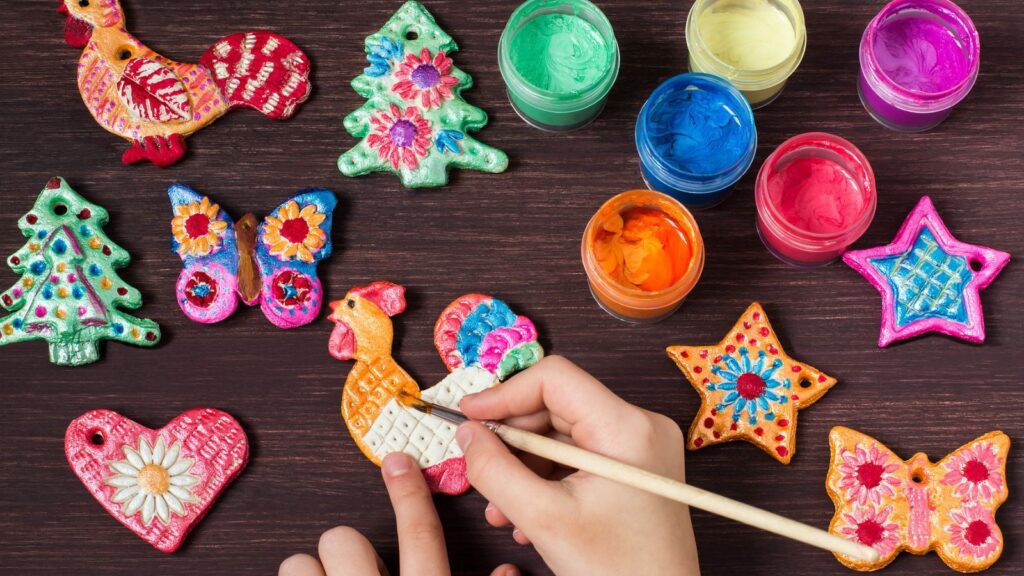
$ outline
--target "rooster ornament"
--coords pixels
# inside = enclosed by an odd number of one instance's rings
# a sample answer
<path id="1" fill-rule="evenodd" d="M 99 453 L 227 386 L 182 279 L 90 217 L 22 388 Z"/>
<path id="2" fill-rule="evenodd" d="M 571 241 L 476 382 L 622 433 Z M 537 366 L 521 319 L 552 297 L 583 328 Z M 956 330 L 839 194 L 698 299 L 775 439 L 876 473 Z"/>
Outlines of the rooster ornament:
<path id="1" fill-rule="evenodd" d="M 78 87 L 85 104 L 98 123 L 109 131 L 131 141 L 131 146 L 122 156 L 122 163 L 131 164 L 146 161 L 160 167 L 170 166 L 182 158 L 186 150 L 185 137 L 208 125 L 231 109 L 242 107 L 255 108 L 271 119 L 287 119 L 309 96 L 311 91 L 309 59 L 297 46 L 284 37 L 265 31 L 234 34 L 221 39 L 201 57 L 199 64 L 179 63 L 159 55 L 127 32 L 123 11 L 118 0 L 62 0 L 59 11 L 66 15 L 65 40 L 72 47 L 83 48 L 78 67 Z"/>
<path id="2" fill-rule="evenodd" d="M 490 388 L 517 372 L 536 363 L 543 355 L 534 324 L 526 317 L 517 315 L 503 302 L 490 296 L 470 294 L 458 298 L 443 311 L 436 323 L 434 333 L 435 346 L 450 372 L 439 384 L 423 390 L 392 357 L 393 331 L 391 318 L 405 310 L 404 287 L 387 282 L 376 282 L 368 286 L 352 289 L 344 299 L 331 303 L 331 319 L 336 325 L 330 339 L 330 353 L 338 359 L 356 361 L 346 381 L 342 395 L 341 412 L 351 434 L 366 457 L 378 465 L 387 454 L 399 451 L 407 453 L 417 461 L 432 491 L 453 495 L 465 492 L 469 487 L 463 455 L 455 440 L 455 425 L 408 407 L 397 398 L 403 392 L 435 404 L 456 408 L 463 396 Z"/>

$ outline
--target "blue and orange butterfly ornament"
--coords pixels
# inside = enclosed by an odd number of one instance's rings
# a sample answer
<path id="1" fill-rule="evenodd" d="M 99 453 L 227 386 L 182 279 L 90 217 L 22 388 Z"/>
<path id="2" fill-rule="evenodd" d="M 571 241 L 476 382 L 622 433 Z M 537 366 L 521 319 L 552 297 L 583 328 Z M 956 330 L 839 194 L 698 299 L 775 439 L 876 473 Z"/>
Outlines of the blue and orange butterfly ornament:
<path id="1" fill-rule="evenodd" d="M 213 323 L 222 321 L 236 310 L 239 299 L 250 307 L 258 303 L 269 321 L 280 328 L 293 328 L 307 324 L 317 318 L 323 299 L 322 285 L 316 273 L 317 264 L 331 254 L 332 213 L 338 201 L 332 191 L 320 188 L 303 190 L 277 207 L 261 222 L 252 214 L 247 214 L 236 222 L 208 197 L 183 184 L 172 184 L 167 191 L 173 208 L 172 231 L 172 248 L 183 260 L 183 269 L 177 281 L 177 300 L 185 315 L 196 322 Z"/>

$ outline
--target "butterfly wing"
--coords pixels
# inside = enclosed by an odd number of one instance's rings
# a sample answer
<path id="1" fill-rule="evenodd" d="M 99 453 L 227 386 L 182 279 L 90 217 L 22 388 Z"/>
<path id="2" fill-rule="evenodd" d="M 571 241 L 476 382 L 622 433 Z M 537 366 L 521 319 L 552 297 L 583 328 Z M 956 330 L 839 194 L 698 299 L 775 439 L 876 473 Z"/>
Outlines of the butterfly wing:
<path id="1" fill-rule="evenodd" d="M 991 432 L 959 448 L 936 465 L 936 508 L 938 519 L 934 536 L 936 550 L 946 564 L 965 572 L 981 571 L 991 566 L 1001 555 L 1004 540 L 1000 529 L 995 520 L 995 512 L 1007 498 L 1006 466 L 1010 443 L 1009 437 L 1001 432 Z"/>
<path id="2" fill-rule="evenodd" d="M 183 269 L 179 276 L 176 288 L 177 300 L 184 314 L 196 322 L 211 323 L 222 321 L 234 312 L 238 304 L 237 287 L 238 250 L 236 244 L 233 221 L 227 213 L 205 196 L 182 184 L 174 184 L 169 187 L 168 192 L 174 215 L 172 221 L 172 250 L 180 256 L 183 262 Z"/>
<path id="3" fill-rule="evenodd" d="M 261 307 L 268 320 L 280 328 L 292 328 L 307 324 L 317 317 L 323 300 L 321 283 L 316 274 L 317 263 L 330 255 L 332 249 L 331 238 L 332 215 L 337 201 L 332 191 L 325 189 L 310 189 L 301 192 L 276 208 L 260 225 L 257 238 L 256 255 L 259 264 L 262 284 Z"/>
<path id="4" fill-rule="evenodd" d="M 907 465 L 891 451 L 874 438 L 845 427 L 834 427 L 830 433 L 831 460 L 826 483 L 827 489 L 836 509 L 829 528 L 832 533 L 855 542 L 873 547 L 881 557 L 874 563 L 836 554 L 837 560 L 852 569 L 866 571 L 879 569 L 890 563 L 904 549 L 903 526 L 907 526 L 910 516 L 910 507 L 903 489 L 909 473 Z"/>

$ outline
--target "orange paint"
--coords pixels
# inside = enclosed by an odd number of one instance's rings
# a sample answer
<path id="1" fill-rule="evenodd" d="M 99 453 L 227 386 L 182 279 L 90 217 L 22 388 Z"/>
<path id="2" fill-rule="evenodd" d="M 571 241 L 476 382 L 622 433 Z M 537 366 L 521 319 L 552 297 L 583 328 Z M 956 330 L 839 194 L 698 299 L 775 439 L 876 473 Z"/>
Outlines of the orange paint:
<path id="1" fill-rule="evenodd" d="M 696 222 L 684 206 L 669 196 L 649 190 L 635 190 L 620 194 L 605 203 L 588 224 L 582 243 L 582 255 L 590 286 L 596 300 L 609 312 L 620 319 L 636 321 L 658 321 L 674 312 L 699 279 L 704 264 L 704 247 Z"/>

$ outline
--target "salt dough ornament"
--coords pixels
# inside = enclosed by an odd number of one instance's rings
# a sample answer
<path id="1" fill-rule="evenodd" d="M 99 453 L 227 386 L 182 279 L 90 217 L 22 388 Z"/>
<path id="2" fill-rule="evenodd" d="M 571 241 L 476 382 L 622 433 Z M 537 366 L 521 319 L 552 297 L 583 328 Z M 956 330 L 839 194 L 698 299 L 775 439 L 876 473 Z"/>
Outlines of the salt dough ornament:
<path id="1" fill-rule="evenodd" d="M 108 211 L 80 197 L 62 178 L 57 177 L 50 179 L 32 209 L 17 222 L 28 242 L 6 260 L 14 272 L 21 275 L 20 281 L 0 295 L 0 307 L 11 313 L 0 318 L 0 346 L 31 340 L 44 340 L 48 343 L 50 361 L 56 365 L 77 366 L 95 362 L 100 356 L 99 345 L 102 340 L 113 340 L 148 348 L 160 342 L 160 327 L 152 320 L 136 318 L 118 309 L 137 309 L 142 305 L 141 293 L 118 277 L 116 270 L 125 267 L 130 259 L 129 254 L 106 236 L 103 230 L 108 221 Z"/>
<path id="2" fill-rule="evenodd" d="M 192 320 L 202 323 L 214 323 L 224 320 L 236 310 L 239 298 L 247 305 L 259 303 L 264 314 L 274 325 L 287 329 L 307 324 L 317 318 L 322 302 L 322 287 L 316 272 L 317 264 L 332 253 L 331 228 L 336 199 L 332 191 L 325 189 L 309 189 L 301 192 L 279 206 L 260 223 L 253 214 L 246 214 L 237 223 L 215 203 L 186 185 L 174 184 L 168 190 L 174 214 L 172 221 L 172 249 L 182 258 L 183 266 L 176 285 L 177 300 L 183 312 Z"/>
<path id="3" fill-rule="evenodd" d="M 470 294 L 458 298 L 444 310 L 435 324 L 434 343 L 450 373 L 439 384 L 421 391 L 419 386 L 391 356 L 393 333 L 391 317 L 405 310 L 404 287 L 386 282 L 376 282 L 368 286 L 352 289 L 344 299 L 331 303 L 331 320 L 336 323 L 329 342 L 330 353 L 340 360 L 357 360 L 348 376 L 342 395 L 341 411 L 350 433 L 365 456 L 378 465 L 387 454 L 398 451 L 406 452 L 417 461 L 433 492 L 460 494 L 469 488 L 463 454 L 455 441 L 455 426 L 444 420 L 407 407 L 398 400 L 399 392 L 404 392 L 436 404 L 457 408 L 462 397 L 495 386 L 513 374 L 537 362 L 544 354 L 537 340 L 537 331 L 530 319 L 515 314 L 505 303 L 490 296 Z"/>
<path id="4" fill-rule="evenodd" d="M 472 77 L 453 65 L 449 55 L 458 49 L 454 40 L 436 24 L 431 14 L 420 3 L 410 0 L 404 4 L 378 32 L 366 38 L 365 49 L 370 66 L 352 81 L 353 89 L 368 102 L 345 118 L 344 125 L 349 134 L 363 140 L 339 158 L 338 167 L 345 176 L 358 176 L 373 172 L 385 171 L 397 174 L 403 185 L 410 188 L 444 186 L 448 181 L 448 170 L 452 167 L 495 173 L 503 172 L 509 162 L 502 151 L 480 143 L 466 133 L 483 128 L 487 122 L 487 113 L 465 102 L 460 93 L 472 86 Z"/>
<path id="5" fill-rule="evenodd" d="M 836 554 L 837 559 L 849 568 L 862 571 L 876 571 L 891 563 L 902 550 L 921 555 L 934 550 L 951 569 L 966 573 L 985 570 L 997 561 L 1003 549 L 1003 537 L 994 517 L 997 509 L 1007 498 L 1006 465 L 1010 444 L 1010 438 L 1001 432 L 991 432 L 965 445 L 934 465 L 920 452 L 905 462 L 875 439 L 849 428 L 835 426 L 830 433 L 831 461 L 825 486 L 837 509 L 828 529 L 837 535 L 874 548 L 881 557 L 874 563 Z"/>
<path id="6" fill-rule="evenodd" d="M 127 32 L 123 11 L 118 0 L 61 0 L 60 12 L 67 15 L 64 38 L 71 47 L 83 48 L 78 67 L 78 87 L 84 102 L 96 121 L 107 130 L 133 143 L 121 158 L 125 165 L 147 160 L 160 168 L 172 165 L 182 158 L 186 150 L 184 138 L 209 124 L 230 110 L 241 107 L 253 108 L 272 119 L 288 119 L 311 94 L 309 58 L 294 44 L 280 35 L 265 31 L 234 34 L 221 39 L 201 57 L 199 65 L 175 62 L 156 53 Z"/>
<path id="7" fill-rule="evenodd" d="M 892 243 L 870 249 L 845 252 L 843 260 L 867 279 L 882 294 L 882 321 L 878 345 L 882 348 L 896 341 L 907 339 L 929 332 L 937 332 L 979 344 L 985 340 L 984 320 L 979 291 L 989 286 L 1009 261 L 1010 254 L 982 246 L 967 244 L 954 238 L 938 214 L 930 198 L 923 196 L 900 229 Z"/>
<path id="8" fill-rule="evenodd" d="M 748 308 L 721 342 L 711 346 L 671 346 L 666 350 L 701 397 L 701 406 L 689 430 L 687 446 L 691 451 L 714 444 L 743 439 L 757 446 L 784 464 L 788 464 L 795 452 L 798 410 L 811 405 L 824 395 L 838 381 L 811 366 L 793 359 L 786 355 L 760 304 L 755 302 Z"/>
<path id="9" fill-rule="evenodd" d="M 249 455 L 248 441 L 240 424 L 227 413 L 210 408 L 188 410 L 158 430 L 151 430 L 113 411 L 95 410 L 82 415 L 69 425 L 65 438 L 66 457 L 74 472 L 94 498 L 116 519 L 136 534 L 163 552 L 170 553 L 178 549 L 187 535 L 203 517 L 223 491 L 245 468 Z"/>

